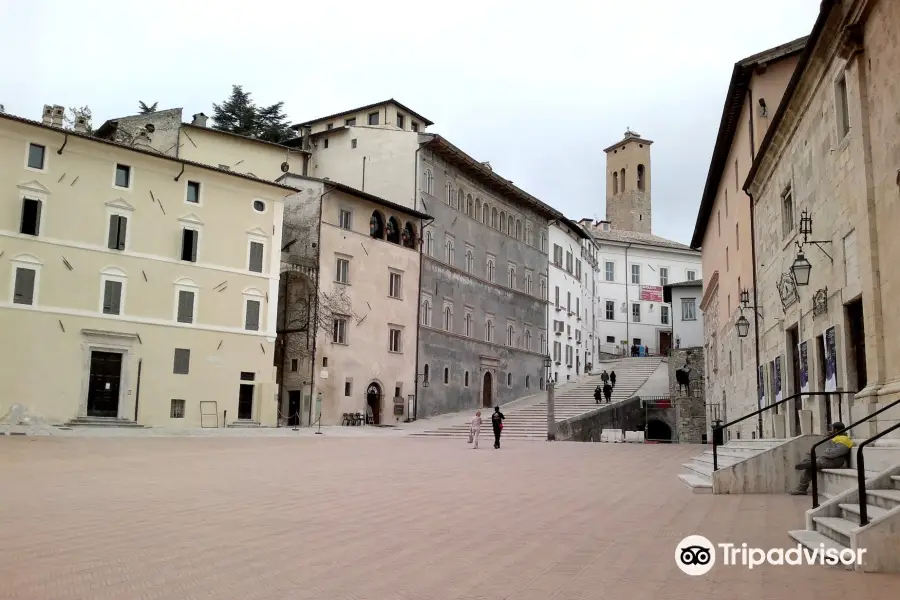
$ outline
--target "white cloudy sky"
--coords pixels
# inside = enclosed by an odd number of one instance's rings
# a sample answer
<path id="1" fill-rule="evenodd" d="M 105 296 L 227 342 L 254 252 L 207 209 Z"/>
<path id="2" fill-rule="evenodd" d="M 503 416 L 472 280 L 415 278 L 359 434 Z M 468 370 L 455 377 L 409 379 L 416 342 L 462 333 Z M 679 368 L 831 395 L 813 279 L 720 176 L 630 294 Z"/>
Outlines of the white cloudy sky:
<path id="1" fill-rule="evenodd" d="M 138 101 L 159 102 L 160 108 L 184 107 L 186 116 L 201 111 L 211 114 L 211 103 L 223 100 L 233 84 L 242 84 L 262 105 L 281 101 L 294 122 L 393 97 L 437 123 L 432 127 L 479 160 L 489 160 L 498 172 L 574 219 L 604 215 L 604 148 L 619 139 L 627 126 L 653 141 L 653 233 L 689 243 L 733 64 L 746 56 L 810 33 L 820 0 L 457 0 L 453 2 L 261 0 L 234 4 L 195 0 L 137 2 L 125 0 L 81 0 L 77 2 L 0 0 L 0 101 L 10 113 L 38 119 L 43 103 L 91 106 L 95 123 L 134 112 Z"/>

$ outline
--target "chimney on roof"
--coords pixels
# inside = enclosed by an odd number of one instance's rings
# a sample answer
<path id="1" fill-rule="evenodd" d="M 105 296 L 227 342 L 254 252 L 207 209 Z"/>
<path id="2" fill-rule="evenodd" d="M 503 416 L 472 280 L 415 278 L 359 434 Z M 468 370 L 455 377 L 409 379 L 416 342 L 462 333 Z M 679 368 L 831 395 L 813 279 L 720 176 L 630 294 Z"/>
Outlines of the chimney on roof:
<path id="1" fill-rule="evenodd" d="M 53 106 L 46 104 L 43 106 L 42 119 L 42 124 L 48 126 L 52 125 L 53 111 Z"/>
<path id="2" fill-rule="evenodd" d="M 49 125 L 56 127 L 62 128 L 63 126 L 65 111 L 64 107 L 60 105 L 54 105 L 51 107 L 50 121 Z"/>
<path id="3" fill-rule="evenodd" d="M 87 118 L 83 115 L 79 114 L 75 116 L 74 123 L 72 127 L 72 130 L 77 133 L 87 133 Z"/>
<path id="4" fill-rule="evenodd" d="M 591 218 L 583 218 L 578 221 L 578 224 L 585 227 L 589 227 L 591 226 L 593 222 Z"/>
<path id="5" fill-rule="evenodd" d="M 208 118 L 205 114 L 201 112 L 193 115 L 191 124 L 195 126 L 202 127 L 206 127 Z"/>
<path id="6" fill-rule="evenodd" d="M 491 170 L 492 170 L 492 167 L 489 161 L 483 161 L 481 164 Z"/>

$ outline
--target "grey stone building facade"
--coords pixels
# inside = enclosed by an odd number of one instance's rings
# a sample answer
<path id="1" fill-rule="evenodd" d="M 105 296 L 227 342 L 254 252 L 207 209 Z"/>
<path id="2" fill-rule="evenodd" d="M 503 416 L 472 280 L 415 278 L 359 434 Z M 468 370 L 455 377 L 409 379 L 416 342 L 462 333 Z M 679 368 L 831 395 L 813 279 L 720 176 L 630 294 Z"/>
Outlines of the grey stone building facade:
<path id="1" fill-rule="evenodd" d="M 680 443 L 702 443 L 706 441 L 704 437 L 708 432 L 708 407 L 705 400 L 705 381 L 703 376 L 704 354 L 704 347 L 691 347 L 689 348 L 672 349 L 669 358 L 669 373 L 670 395 L 673 403 L 675 426 L 673 441 Z M 676 370 L 690 368 L 689 378 L 690 384 L 686 390 L 680 389 L 676 379 Z"/>
<path id="2" fill-rule="evenodd" d="M 434 217 L 423 228 L 421 292 L 419 318 L 417 418 L 424 418 L 444 413 L 500 405 L 544 389 L 546 373 L 543 363 L 548 343 L 546 316 L 548 289 L 548 221 L 566 218 L 495 173 L 487 163 L 479 163 L 438 135 L 422 135 L 418 163 L 418 209 Z"/>

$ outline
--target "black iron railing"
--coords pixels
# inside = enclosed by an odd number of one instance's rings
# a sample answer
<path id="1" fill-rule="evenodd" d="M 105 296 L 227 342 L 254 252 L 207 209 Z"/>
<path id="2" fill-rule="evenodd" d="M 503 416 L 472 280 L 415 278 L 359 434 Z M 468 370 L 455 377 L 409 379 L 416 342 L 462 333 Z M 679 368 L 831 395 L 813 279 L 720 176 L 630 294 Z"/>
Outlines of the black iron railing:
<path id="1" fill-rule="evenodd" d="M 719 444 L 715 441 L 725 439 L 724 431 L 727 427 L 741 422 L 752 417 L 758 416 L 765 412 L 773 409 L 794 399 L 809 396 L 823 396 L 827 398 L 837 395 L 839 398 L 839 402 L 843 394 L 854 394 L 857 392 L 837 391 L 835 392 L 803 392 L 795 394 L 745 415 L 739 418 L 713 428 L 713 471 L 718 470 L 717 448 Z M 831 414 L 827 407 L 830 407 L 830 402 L 826 402 L 826 415 Z M 717 436 L 715 432 L 722 430 L 721 434 Z"/>
<path id="2" fill-rule="evenodd" d="M 815 449 L 819 446 L 829 441 L 834 437 L 842 434 L 899 404 L 900 400 L 896 400 L 890 404 L 854 422 L 840 430 L 832 433 L 813 445 L 810 450 L 810 459 L 812 475 L 811 481 L 813 502 L 813 509 L 819 506 L 817 474 L 816 454 Z M 883 433 L 863 443 L 857 451 L 857 460 L 859 460 L 861 450 L 863 445 L 867 444 L 873 439 L 880 437 Z M 864 477 L 864 472 L 860 471 L 861 477 Z"/>
<path id="3" fill-rule="evenodd" d="M 863 451 L 864 447 L 896 429 L 900 428 L 900 421 L 889 428 L 866 440 L 858 447 L 856 460 L 857 464 L 858 489 L 860 518 L 860 526 L 864 526 L 869 523 L 867 511 L 865 467 Z"/>

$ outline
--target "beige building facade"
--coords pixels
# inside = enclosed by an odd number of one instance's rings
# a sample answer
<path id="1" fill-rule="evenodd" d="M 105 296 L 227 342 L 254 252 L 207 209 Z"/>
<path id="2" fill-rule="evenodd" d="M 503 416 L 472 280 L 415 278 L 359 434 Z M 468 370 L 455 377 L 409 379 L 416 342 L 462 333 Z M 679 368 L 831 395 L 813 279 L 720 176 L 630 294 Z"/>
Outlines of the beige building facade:
<path id="1" fill-rule="evenodd" d="M 268 301 L 277 297 L 283 201 L 295 191 L 286 186 L 159 154 L 152 150 L 93 138 L 83 133 L 7 115 L 0 115 L 0 179 L 5 185 L 0 214 L 0 329 L 4 341 L 0 375 L 4 383 L 0 414 L 16 403 L 53 424 L 87 418 L 117 419 L 155 426 L 216 426 L 237 421 L 274 425 L 277 413 L 274 361 L 276 303 Z"/>
<path id="2" fill-rule="evenodd" d="M 416 377 L 417 312 L 420 268 L 419 239 L 427 215 L 357 190 L 343 184 L 288 174 L 279 181 L 300 190 L 285 206 L 281 321 L 278 329 L 284 346 L 281 414 L 287 425 L 309 425 L 320 421 L 324 425 L 341 425 L 347 413 L 368 415 L 372 424 L 389 424 L 408 419 Z"/>
<path id="3" fill-rule="evenodd" d="M 756 327 L 751 327 L 748 337 L 740 338 L 735 328 L 736 320 L 742 315 L 752 323 L 758 318 L 761 329 L 766 323 L 764 314 L 740 308 L 740 291 L 749 291 L 750 306 L 754 306 L 754 285 L 751 210 L 749 199 L 741 188 L 760 142 L 765 134 L 806 42 L 804 37 L 743 59 L 735 64 L 726 98 L 719 130 L 694 232 L 691 247 L 702 250 L 703 271 L 706 275 L 700 308 L 704 314 L 705 388 L 711 413 L 726 422 L 757 410 L 759 400 L 757 392 Z M 736 438 L 752 438 L 759 435 L 759 421 L 751 418 L 728 429 L 728 434 Z"/>
<path id="4" fill-rule="evenodd" d="M 754 201 L 759 301 L 765 316 L 760 334 L 762 363 L 782 362 L 784 398 L 799 390 L 806 371 L 811 392 L 834 389 L 852 392 L 840 405 L 830 402 L 830 416 L 848 422 L 900 398 L 900 315 L 888 308 L 900 283 L 900 271 L 891 265 L 900 254 L 900 242 L 894 233 L 900 220 L 897 176 L 900 153 L 900 91 L 894 83 L 900 62 L 900 4 L 885 0 L 858 0 L 840 3 L 826 0 L 797 68 L 744 185 Z M 766 421 L 769 432 L 792 432 L 810 420 L 815 431 L 821 434 L 828 407 L 822 397 L 813 397 Z M 864 437 L 898 422 L 898 411 L 888 413 L 853 432 Z M 811 265 L 808 285 L 797 286 L 790 269 L 801 251 Z M 771 376 L 766 376 L 766 393 L 770 401 L 775 393 Z M 806 353 L 796 348 L 806 342 Z"/>

